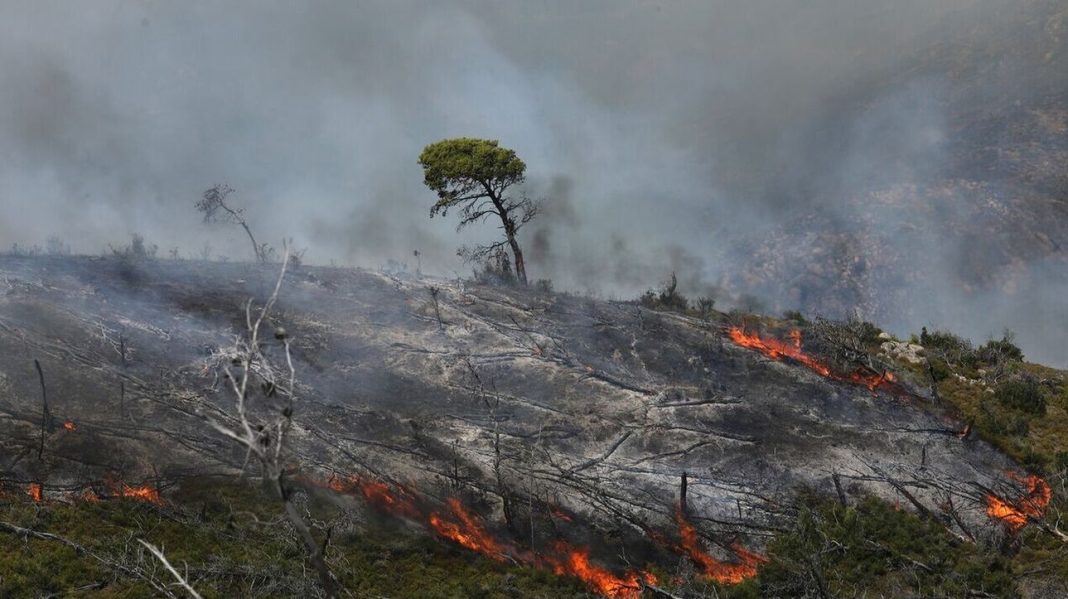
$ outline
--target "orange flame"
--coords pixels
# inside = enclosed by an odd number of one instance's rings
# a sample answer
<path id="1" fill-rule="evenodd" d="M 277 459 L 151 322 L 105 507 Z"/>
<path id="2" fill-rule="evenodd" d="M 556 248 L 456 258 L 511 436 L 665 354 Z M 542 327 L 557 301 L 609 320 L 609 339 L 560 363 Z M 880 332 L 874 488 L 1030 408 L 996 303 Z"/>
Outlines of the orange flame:
<path id="1" fill-rule="evenodd" d="M 873 373 L 861 368 L 844 375 L 835 373 L 828 364 L 804 352 L 801 347 L 801 330 L 795 329 L 788 334 L 789 342 L 748 332 L 738 326 L 730 326 L 727 332 L 730 339 L 738 345 L 756 350 L 773 359 L 778 360 L 789 358 L 830 379 L 863 385 L 873 391 L 878 387 L 895 383 L 897 378 L 891 372 Z"/>
<path id="2" fill-rule="evenodd" d="M 436 513 L 431 513 L 428 520 L 430 525 L 435 532 L 441 536 L 451 540 L 466 548 L 482 553 L 498 561 L 504 561 L 504 549 L 492 536 L 487 533 L 471 514 L 467 512 L 458 499 L 450 498 L 447 503 L 458 522 L 449 521 Z"/>
<path id="3" fill-rule="evenodd" d="M 972 423 L 967 423 L 963 429 L 958 433 L 958 438 L 962 439 L 962 440 L 967 438 L 971 432 L 972 428 Z"/>
<path id="4" fill-rule="evenodd" d="M 1043 479 L 1033 474 L 1023 478 L 1009 471 L 1008 476 L 1014 480 L 1023 483 L 1027 491 L 1025 495 L 1014 501 L 1007 501 L 992 494 L 986 495 L 987 511 L 988 516 L 1000 520 L 1012 533 L 1016 533 L 1026 525 L 1030 518 L 1036 518 L 1041 517 L 1052 498 L 1052 490 L 1048 483 Z"/>
<path id="5" fill-rule="evenodd" d="M 759 565 L 768 561 L 764 556 L 748 551 L 736 544 L 731 547 L 740 560 L 735 564 L 721 562 L 703 550 L 700 545 L 696 528 L 686 520 L 680 510 L 676 516 L 682 543 L 677 547 L 702 569 L 705 576 L 722 584 L 736 584 L 756 575 Z"/>
<path id="6" fill-rule="evenodd" d="M 73 432 L 77 430 L 77 426 L 72 420 L 68 420 L 63 423 L 63 427 L 68 431 Z"/>
<path id="7" fill-rule="evenodd" d="M 556 518 L 565 522 L 572 523 L 573 519 L 569 514 L 558 508 L 554 507 L 550 509 L 550 513 Z"/>
<path id="8" fill-rule="evenodd" d="M 310 482 L 341 493 L 359 493 L 370 503 L 387 512 L 423 521 L 434 533 L 463 547 L 480 553 L 498 561 L 510 560 L 542 568 L 549 568 L 558 574 L 578 577 L 592 590 L 610 599 L 639 599 L 641 592 L 641 580 L 655 584 L 655 578 L 651 573 L 631 571 L 618 576 L 605 568 L 591 563 L 588 549 L 577 549 L 562 541 L 554 542 L 548 554 L 537 556 L 528 551 L 522 551 L 512 544 L 498 539 L 488 532 L 477 516 L 466 509 L 457 497 L 447 499 L 448 514 L 434 511 L 427 514 L 419 508 L 420 502 L 414 492 L 399 486 L 355 476 L 341 477 L 335 475 L 326 480 L 306 479 Z M 570 516 L 555 508 L 553 512 L 557 517 L 570 521 Z"/>
<path id="9" fill-rule="evenodd" d="M 549 557 L 545 558 L 556 574 L 573 576 L 585 582 L 589 588 L 610 599 L 639 599 L 642 592 L 642 580 L 655 585 L 656 577 L 650 573 L 630 571 L 620 576 L 590 562 L 588 548 L 577 548 L 559 540 L 553 547 L 555 552 L 562 555 L 562 558 Z"/>
<path id="10" fill-rule="evenodd" d="M 134 487 L 123 483 L 121 485 L 113 486 L 112 490 L 113 494 L 122 497 L 140 500 L 157 504 L 162 504 L 162 500 L 158 490 L 153 487 L 147 485 Z"/>
<path id="11" fill-rule="evenodd" d="M 40 503 L 43 499 L 43 488 L 41 483 L 33 482 L 29 484 L 26 492 L 31 498 L 35 503 Z"/>
<path id="12" fill-rule="evenodd" d="M 325 486 L 336 492 L 349 494 L 358 492 L 371 504 L 384 511 L 405 516 L 411 518 L 421 517 L 421 512 L 416 505 L 414 496 L 406 489 L 399 487 L 395 488 L 387 483 L 357 476 L 341 477 L 333 475 L 326 481 Z"/>

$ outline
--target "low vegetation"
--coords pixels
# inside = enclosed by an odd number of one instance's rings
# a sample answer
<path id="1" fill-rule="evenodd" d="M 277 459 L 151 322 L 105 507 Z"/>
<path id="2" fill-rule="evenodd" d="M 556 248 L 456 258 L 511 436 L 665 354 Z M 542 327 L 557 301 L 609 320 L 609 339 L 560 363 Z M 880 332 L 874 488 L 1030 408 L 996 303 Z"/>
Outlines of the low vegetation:
<path id="1" fill-rule="evenodd" d="M 303 553 L 279 508 L 256 487 L 234 481 L 190 478 L 173 493 L 165 507 L 133 500 L 35 504 L 23 493 L 9 492 L 0 499 L 0 521 L 60 536 L 86 549 L 83 553 L 59 541 L 24 537 L 0 531 L 0 596 L 12 598 L 83 595 L 129 599 L 160 596 L 144 581 L 117 571 L 86 553 L 142 571 L 165 582 L 171 582 L 156 560 L 133 540 L 140 537 L 163 549 L 171 561 L 204 597 L 317 596 L 304 572 Z M 518 597 L 575 598 L 587 596 L 582 583 L 544 571 L 495 562 L 410 530 L 397 529 L 374 532 L 360 530 L 352 520 L 339 519 L 346 524 L 334 531 L 327 555 L 343 587 L 360 597 L 431 598 L 479 597 L 489 599 Z M 317 517 L 337 519 L 336 509 L 322 501 L 305 506 Z"/>

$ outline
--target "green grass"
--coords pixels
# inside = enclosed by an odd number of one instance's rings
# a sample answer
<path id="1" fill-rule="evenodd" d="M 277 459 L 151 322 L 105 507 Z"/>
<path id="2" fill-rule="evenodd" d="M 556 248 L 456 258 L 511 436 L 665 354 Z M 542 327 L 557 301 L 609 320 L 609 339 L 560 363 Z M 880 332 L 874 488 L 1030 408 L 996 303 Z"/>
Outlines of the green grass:
<path id="1" fill-rule="evenodd" d="M 262 596 L 307 596 L 311 590 L 303 574 L 304 560 L 302 550 L 283 523 L 280 512 L 254 488 L 230 481 L 194 480 L 183 486 L 162 507 L 131 500 L 35 504 L 13 492 L 0 501 L 0 520 L 25 528 L 63 536 L 110 560 L 136 563 L 141 547 L 134 539 L 141 538 L 164 549 L 169 560 L 180 570 L 187 566 L 195 587 L 206 598 L 254 596 L 257 588 Z M 544 571 L 496 562 L 449 545 L 416 531 L 370 534 L 352 530 L 334 534 L 328 559 L 344 587 L 356 596 L 426 599 L 464 597 L 503 599 L 513 597 L 576 598 L 589 596 L 580 582 Z M 158 596 L 150 586 L 134 577 L 126 576 L 56 541 L 25 539 L 0 531 L 0 597 L 22 598 L 46 595 L 133 598 Z M 142 563 L 166 581 L 165 575 L 149 555 Z M 338 515 L 319 505 L 314 512 L 324 519 Z"/>
<path id="2" fill-rule="evenodd" d="M 811 497 L 801 507 L 795 527 L 772 542 L 768 550 L 772 560 L 745 589 L 736 589 L 735 594 L 747 593 L 751 596 L 817 596 L 821 587 L 831 596 L 853 596 L 860 591 L 871 597 L 954 597 L 977 596 L 1015 597 L 1015 586 L 1011 563 L 1007 558 L 974 544 L 960 541 L 948 534 L 940 524 L 873 498 L 846 507 L 827 499 Z"/>

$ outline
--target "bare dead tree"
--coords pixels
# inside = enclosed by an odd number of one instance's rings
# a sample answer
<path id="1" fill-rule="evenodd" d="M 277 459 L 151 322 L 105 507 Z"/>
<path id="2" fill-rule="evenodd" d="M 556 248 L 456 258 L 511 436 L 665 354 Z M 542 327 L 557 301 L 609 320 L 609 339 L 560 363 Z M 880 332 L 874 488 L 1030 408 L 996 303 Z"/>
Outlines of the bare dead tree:
<path id="1" fill-rule="evenodd" d="M 48 407 L 47 396 L 43 371 L 38 359 L 34 359 L 34 364 L 38 374 L 42 398 L 42 416 L 40 432 L 40 439 L 38 451 L 38 461 L 42 458 L 45 442 L 46 433 L 52 432 L 54 426 L 51 414 Z"/>
<path id="2" fill-rule="evenodd" d="M 284 244 L 281 268 L 272 292 L 264 305 L 256 310 L 251 299 L 245 305 L 245 337 L 236 339 L 233 346 L 221 352 L 223 377 L 228 383 L 234 398 L 233 411 L 226 413 L 223 419 L 208 417 L 212 428 L 246 449 L 242 471 L 253 458 L 259 463 L 262 478 L 282 504 L 286 518 L 301 540 L 309 561 L 316 572 L 324 594 L 331 599 L 339 595 L 339 586 L 325 559 L 325 545 L 316 541 L 311 529 L 294 500 L 295 490 L 287 480 L 285 464 L 289 433 L 292 427 L 296 389 L 296 373 L 291 355 L 289 338 L 283 328 L 276 328 L 274 336 L 281 349 L 281 360 L 272 359 L 260 332 L 275 306 L 289 262 L 288 244 Z M 262 403 L 252 404 L 251 394 L 260 390 Z"/>
<path id="3" fill-rule="evenodd" d="M 439 302 L 440 288 L 431 285 L 428 289 L 433 303 L 436 318 L 440 330 L 444 330 L 444 325 Z"/>
<path id="4" fill-rule="evenodd" d="M 688 489 L 688 476 L 686 471 L 683 471 L 681 475 L 679 498 L 679 511 L 684 517 L 688 512 L 688 501 L 687 497 Z"/>
<path id="5" fill-rule="evenodd" d="M 258 245 L 243 215 L 243 209 L 230 206 L 226 200 L 235 190 L 226 184 L 218 184 L 203 192 L 202 199 L 196 202 L 196 209 L 204 214 L 204 222 L 216 222 L 223 221 L 238 224 L 244 229 L 254 249 L 254 254 L 257 261 L 263 263 L 267 262 L 272 250 L 267 244 Z"/>

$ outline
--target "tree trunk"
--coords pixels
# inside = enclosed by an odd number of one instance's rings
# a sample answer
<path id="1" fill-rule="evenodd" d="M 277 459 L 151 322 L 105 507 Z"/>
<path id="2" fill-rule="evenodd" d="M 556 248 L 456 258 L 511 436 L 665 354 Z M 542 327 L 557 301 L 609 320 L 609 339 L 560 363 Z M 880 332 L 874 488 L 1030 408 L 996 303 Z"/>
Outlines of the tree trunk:
<path id="1" fill-rule="evenodd" d="M 293 527 L 303 543 L 309 561 L 317 573 L 322 590 L 327 599 L 333 599 L 339 597 L 340 593 L 338 582 L 328 566 L 324 552 L 325 547 L 318 544 L 314 538 L 309 527 L 305 521 L 298 508 L 292 501 L 289 490 L 283 479 L 283 473 L 276 472 L 272 467 L 270 477 L 272 482 L 281 499 L 287 519 Z"/>
<path id="2" fill-rule="evenodd" d="M 502 199 L 493 191 L 492 187 L 484 183 L 488 195 L 502 221 L 507 241 L 512 251 L 514 257 L 516 277 L 521 284 L 525 286 L 528 284 L 525 269 L 525 264 L 522 252 L 518 243 L 515 237 L 517 227 L 509 212 L 504 206 Z"/>
<path id="3" fill-rule="evenodd" d="M 525 286 L 528 284 L 525 268 L 524 258 L 521 250 L 515 238 L 514 233 L 509 232 L 508 235 L 508 241 L 513 253 L 515 261 L 515 267 L 516 275 L 520 283 Z"/>
<path id="4" fill-rule="evenodd" d="M 40 440 L 38 452 L 38 460 L 42 458 L 45 441 L 46 431 L 50 433 L 53 427 L 51 414 L 48 407 L 44 376 L 41 366 L 38 360 L 34 358 L 34 364 L 38 374 L 42 397 L 42 405 L 43 409 L 42 416 L 40 434 Z"/>
<path id="5" fill-rule="evenodd" d="M 239 220 L 239 222 L 244 229 L 250 239 L 254 249 L 254 255 L 257 261 L 262 263 L 266 262 L 265 257 L 261 255 L 261 251 L 259 246 L 253 236 L 250 229 L 247 225 L 243 219 Z"/>

